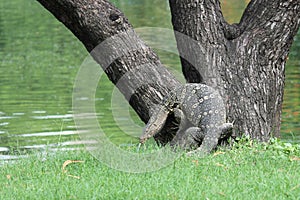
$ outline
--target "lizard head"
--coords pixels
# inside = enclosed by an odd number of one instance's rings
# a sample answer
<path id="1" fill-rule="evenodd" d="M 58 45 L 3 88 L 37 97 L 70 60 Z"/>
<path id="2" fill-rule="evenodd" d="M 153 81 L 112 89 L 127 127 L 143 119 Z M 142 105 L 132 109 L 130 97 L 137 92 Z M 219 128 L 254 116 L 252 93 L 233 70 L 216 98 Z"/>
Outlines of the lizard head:
<path id="1" fill-rule="evenodd" d="M 170 111 L 163 106 L 161 108 L 157 109 L 157 111 L 153 113 L 144 129 L 143 133 L 140 138 L 140 143 L 143 143 L 148 139 L 152 137 L 158 133 L 159 132 L 160 132 L 163 127 L 165 123 L 167 118 Z"/>
<path id="2" fill-rule="evenodd" d="M 177 90 L 174 90 L 169 93 L 163 100 L 161 104 L 154 110 L 145 128 L 141 137 L 140 138 L 140 143 L 143 143 L 148 139 L 154 136 L 161 131 L 164 126 L 169 114 L 169 113 L 173 112 L 173 109 L 178 106 L 179 103 L 177 97 Z"/>

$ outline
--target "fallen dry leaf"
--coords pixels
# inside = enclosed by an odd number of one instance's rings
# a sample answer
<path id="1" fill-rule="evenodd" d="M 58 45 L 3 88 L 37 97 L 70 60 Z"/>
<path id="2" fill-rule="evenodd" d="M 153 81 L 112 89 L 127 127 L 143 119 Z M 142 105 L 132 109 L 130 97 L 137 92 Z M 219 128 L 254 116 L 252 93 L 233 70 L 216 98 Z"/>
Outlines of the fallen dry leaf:
<path id="1" fill-rule="evenodd" d="M 226 170 L 229 168 L 224 165 L 220 163 L 216 163 L 215 165 L 223 168 Z"/>
<path id="2" fill-rule="evenodd" d="M 216 163 L 216 166 L 225 167 L 225 165 L 218 163 Z"/>
<path id="3" fill-rule="evenodd" d="M 192 160 L 193 164 L 194 162 L 197 167 L 199 164 L 198 160 Z"/>
<path id="4" fill-rule="evenodd" d="M 74 163 L 82 163 L 85 161 L 75 160 L 68 160 L 64 162 L 62 166 L 62 169 L 63 173 L 67 173 L 66 167 L 71 164 Z M 80 177 L 79 176 L 75 176 L 73 175 L 67 174 L 67 176 L 78 179 L 80 179 Z"/>
<path id="5" fill-rule="evenodd" d="M 225 152 L 219 151 L 215 152 L 213 155 L 213 156 L 222 155 L 220 154 L 225 154 Z"/>
<path id="6" fill-rule="evenodd" d="M 300 161 L 300 158 L 295 156 L 294 157 L 290 157 L 290 160 L 293 161 Z"/>
<path id="7" fill-rule="evenodd" d="M 218 192 L 218 194 L 220 194 L 222 196 L 226 196 L 225 193 L 221 192 Z"/>
<path id="8" fill-rule="evenodd" d="M 67 174 L 67 176 L 78 179 L 80 179 L 80 177 L 78 176 L 71 175 Z"/>
<path id="9" fill-rule="evenodd" d="M 68 160 L 64 162 L 62 166 L 62 170 L 64 174 L 65 173 L 68 171 L 65 169 L 69 164 L 76 163 L 82 163 L 85 161 L 75 160 Z"/>

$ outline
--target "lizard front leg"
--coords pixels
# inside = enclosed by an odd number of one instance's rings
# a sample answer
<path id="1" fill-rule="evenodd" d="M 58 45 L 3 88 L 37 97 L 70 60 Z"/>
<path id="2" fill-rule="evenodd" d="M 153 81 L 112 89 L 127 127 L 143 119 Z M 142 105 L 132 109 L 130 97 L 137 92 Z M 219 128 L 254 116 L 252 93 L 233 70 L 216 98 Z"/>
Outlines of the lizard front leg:
<path id="1" fill-rule="evenodd" d="M 188 127 L 191 125 L 185 116 L 182 110 L 178 108 L 174 108 L 173 112 L 175 117 L 179 123 L 179 128 L 174 139 L 172 140 L 171 145 L 172 146 L 176 145 L 186 150 L 189 150 L 197 148 L 203 139 L 204 138 L 204 134 L 201 128 L 195 127 Z"/>
<path id="2" fill-rule="evenodd" d="M 191 150 L 199 147 L 199 146 L 204 138 L 204 133 L 202 129 L 198 127 L 191 127 L 186 130 L 183 138 L 182 139 L 182 144 L 181 146 L 186 150 Z"/>
<path id="3" fill-rule="evenodd" d="M 211 151 L 217 147 L 219 139 L 225 138 L 230 136 L 232 132 L 233 124 L 234 123 L 225 123 L 220 126 L 219 127 L 210 129 L 207 134 L 205 134 L 202 132 L 203 141 L 200 147 L 193 151 L 188 152 L 187 155 L 197 154 L 198 155 L 206 155 L 210 153 Z"/>
<path id="4" fill-rule="evenodd" d="M 185 130 L 188 122 L 182 110 L 178 108 L 174 108 L 173 111 L 174 116 L 179 125 L 179 127 L 174 138 L 173 139 L 170 143 L 171 146 L 182 146 L 179 144 L 182 139 L 184 135 Z"/>
<path id="5" fill-rule="evenodd" d="M 204 138 L 202 144 L 196 149 L 187 153 L 188 156 L 194 155 L 201 156 L 199 157 L 207 155 L 216 147 L 218 143 L 218 139 L 214 137 L 208 135 L 204 135 Z"/>
<path id="6" fill-rule="evenodd" d="M 228 138 L 232 135 L 233 123 L 223 123 L 225 124 L 221 125 L 220 130 L 221 128 L 221 139 Z"/>

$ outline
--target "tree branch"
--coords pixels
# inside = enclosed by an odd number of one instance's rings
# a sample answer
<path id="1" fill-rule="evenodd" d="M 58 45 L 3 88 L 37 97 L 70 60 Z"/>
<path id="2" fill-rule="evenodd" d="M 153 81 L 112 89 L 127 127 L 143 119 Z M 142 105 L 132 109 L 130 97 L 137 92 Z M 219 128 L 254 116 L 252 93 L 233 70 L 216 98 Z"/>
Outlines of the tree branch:
<path id="1" fill-rule="evenodd" d="M 229 35 L 229 29 L 232 27 L 228 24 L 224 24 L 225 21 L 221 11 L 219 0 L 209 1 L 187 0 L 169 0 L 172 16 L 172 23 L 175 31 L 185 35 L 194 41 L 193 43 L 198 45 L 194 46 L 184 40 L 182 40 L 180 36 L 176 35 L 178 49 L 181 56 L 182 70 L 187 82 L 204 82 L 213 86 L 215 86 L 208 77 L 216 77 L 216 72 L 212 67 L 212 58 L 207 57 L 207 55 L 218 49 L 223 49 L 226 42 L 226 37 L 233 37 Z M 227 30 L 227 32 L 223 30 Z"/>
<path id="2" fill-rule="evenodd" d="M 178 86 L 179 83 L 160 62 L 158 57 L 151 48 L 150 48 L 137 36 L 132 27 L 123 13 L 106 0 L 47 0 L 37 0 L 71 31 L 84 45 L 94 58 L 101 66 L 111 81 L 117 86 L 143 121 L 147 122 L 149 118 L 149 112 L 168 92 Z"/>

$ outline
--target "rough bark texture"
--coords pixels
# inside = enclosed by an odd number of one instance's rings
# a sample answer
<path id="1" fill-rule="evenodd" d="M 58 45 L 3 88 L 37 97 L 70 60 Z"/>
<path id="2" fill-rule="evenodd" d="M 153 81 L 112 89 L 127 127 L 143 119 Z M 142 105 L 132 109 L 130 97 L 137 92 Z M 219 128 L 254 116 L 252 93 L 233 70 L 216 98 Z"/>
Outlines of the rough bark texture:
<path id="1" fill-rule="evenodd" d="M 168 92 L 176 87 L 179 83 L 162 65 L 157 56 L 135 33 L 124 14 L 110 3 L 104 0 L 37 0 L 72 32 L 80 40 L 95 59 L 102 67 L 109 78 L 118 88 L 124 95 L 143 121 L 147 122 L 149 118 L 149 112 Z M 96 48 L 99 44 L 106 49 L 100 48 Z M 123 55 L 115 59 L 116 55 Z M 126 45 L 130 46 L 126 50 Z M 144 84 L 146 79 L 148 84 Z"/>
<path id="2" fill-rule="evenodd" d="M 195 45 L 192 46 L 185 42 L 179 34 L 176 34 L 178 48 L 181 56 L 183 72 L 188 82 L 203 82 L 219 90 L 226 102 L 228 117 L 228 121 L 235 121 L 236 134 L 244 133 L 262 141 L 267 141 L 271 135 L 279 136 L 284 82 L 284 69 L 289 50 L 295 36 L 299 27 L 300 19 L 300 0 L 276 0 L 272 1 L 266 0 L 252 0 L 246 9 L 239 24 L 230 25 L 224 20 L 218 0 L 169 0 L 172 14 L 172 21 L 174 30 L 186 35 L 197 41 L 196 44 L 197 51 L 195 51 Z M 188 55 L 189 62 L 185 61 Z"/>
<path id="3" fill-rule="evenodd" d="M 272 1 L 266 0 L 253 0 L 248 6 L 239 24 L 229 25 L 223 18 L 218 0 L 170 0 L 170 4 L 174 29 L 194 39 L 196 43 L 190 44 L 176 34 L 178 48 L 182 58 L 183 72 L 188 82 L 203 82 L 219 90 L 225 101 L 229 121 L 235 121 L 237 132 L 241 132 L 261 140 L 268 140 L 270 134 L 278 135 L 279 131 L 284 80 L 284 65 L 294 36 L 298 30 L 300 21 L 299 17 L 300 9 L 299 0 L 276 0 Z M 150 110 L 171 90 L 178 86 L 179 82 L 163 67 L 155 53 L 138 38 L 124 15 L 116 8 L 105 0 L 37 0 L 68 28 L 72 31 L 104 69 L 109 78 L 121 91 L 144 122 L 148 122 Z M 128 52 L 124 50 L 120 57 L 113 59 L 114 55 L 120 54 L 124 46 L 108 42 L 105 53 L 94 47 L 117 34 L 121 35 L 117 39 L 129 44 L 134 44 L 134 50 Z M 170 128 L 172 119 L 172 115 L 167 121 L 165 129 L 157 139 L 163 143 L 167 142 L 168 138 L 164 135 L 168 131 L 175 133 Z M 113 63 L 104 62 L 103 58 L 112 57 Z M 144 81 L 150 79 L 151 84 L 143 85 Z M 137 90 L 135 85 L 142 85 Z"/>

